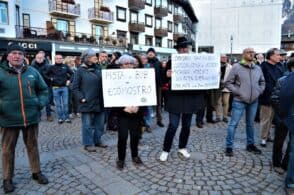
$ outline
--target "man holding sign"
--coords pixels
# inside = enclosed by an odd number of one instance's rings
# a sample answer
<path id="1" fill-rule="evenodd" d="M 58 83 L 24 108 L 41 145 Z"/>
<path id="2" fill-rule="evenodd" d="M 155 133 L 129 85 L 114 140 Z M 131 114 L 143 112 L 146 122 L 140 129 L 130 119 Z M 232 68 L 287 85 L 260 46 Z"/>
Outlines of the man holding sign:
<path id="1" fill-rule="evenodd" d="M 178 151 L 179 155 L 185 158 L 189 158 L 191 154 L 187 151 L 186 146 L 189 138 L 191 121 L 193 113 L 196 113 L 204 104 L 204 92 L 200 90 L 201 91 L 191 90 L 178 90 L 181 88 L 185 88 L 185 84 L 178 85 L 178 75 L 181 75 L 180 71 L 176 72 L 178 70 L 171 70 L 172 63 L 170 59 L 167 64 L 167 70 L 166 75 L 169 82 L 169 89 L 167 93 L 166 109 L 169 113 L 169 124 L 165 135 L 163 147 L 163 151 L 160 156 L 160 161 L 166 161 L 171 148 L 174 137 L 179 124 L 180 118 L 182 118 L 182 129 L 180 134 L 179 143 L 179 149 Z M 183 55 L 189 53 L 189 45 L 192 45 L 192 42 L 187 40 L 185 37 L 179 37 L 176 44 L 175 48 L 177 49 L 178 53 Z M 173 64 L 175 60 L 173 58 Z M 170 86 L 173 85 L 173 87 Z M 176 90 L 173 89 L 176 88 Z"/>

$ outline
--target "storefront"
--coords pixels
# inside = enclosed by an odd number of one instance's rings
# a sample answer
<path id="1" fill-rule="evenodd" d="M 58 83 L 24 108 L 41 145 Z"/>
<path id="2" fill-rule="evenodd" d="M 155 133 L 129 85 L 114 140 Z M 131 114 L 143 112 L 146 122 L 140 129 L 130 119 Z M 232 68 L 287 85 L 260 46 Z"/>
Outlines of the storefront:
<path id="1" fill-rule="evenodd" d="M 31 63 L 32 60 L 35 56 L 37 52 L 37 51 L 41 50 L 45 51 L 46 55 L 51 59 L 52 43 L 47 41 L 33 41 L 27 40 L 9 39 L 0 39 L 0 54 L 2 55 L 7 52 L 7 47 L 12 44 L 18 44 L 25 48 L 26 54 L 26 56 Z"/>

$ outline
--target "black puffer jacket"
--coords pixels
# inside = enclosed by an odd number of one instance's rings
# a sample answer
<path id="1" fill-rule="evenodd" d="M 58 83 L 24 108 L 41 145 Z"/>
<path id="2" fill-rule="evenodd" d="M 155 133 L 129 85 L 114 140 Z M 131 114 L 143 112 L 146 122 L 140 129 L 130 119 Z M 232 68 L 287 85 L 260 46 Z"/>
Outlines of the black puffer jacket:
<path id="1" fill-rule="evenodd" d="M 100 68 L 99 68 L 95 65 L 89 66 L 85 64 L 82 64 L 79 68 L 75 74 L 73 84 L 72 91 L 79 101 L 79 112 L 100 112 L 104 110 L 103 103 L 102 79 L 102 73 Z M 87 100 L 83 103 L 80 101 L 83 99 Z"/>
<path id="2" fill-rule="evenodd" d="M 49 69 L 49 63 L 48 65 L 45 59 L 42 63 L 39 63 L 34 60 L 31 65 L 33 67 L 38 70 L 38 71 L 41 75 L 48 86 L 50 86 L 50 82 L 51 83 L 49 78 L 47 77 L 47 73 Z"/>
<path id="3" fill-rule="evenodd" d="M 52 86 L 56 86 L 61 87 L 67 86 L 66 85 L 67 80 L 70 80 L 73 75 L 73 72 L 67 65 L 63 64 L 56 64 L 51 66 L 50 66 L 46 74 L 46 76 L 49 80 L 50 79 Z"/>

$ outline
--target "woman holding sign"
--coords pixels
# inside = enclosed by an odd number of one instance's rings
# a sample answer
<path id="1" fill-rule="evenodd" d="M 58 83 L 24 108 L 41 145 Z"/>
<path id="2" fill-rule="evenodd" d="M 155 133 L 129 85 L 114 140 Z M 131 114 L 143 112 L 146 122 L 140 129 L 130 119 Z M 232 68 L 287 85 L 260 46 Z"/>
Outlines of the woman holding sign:
<path id="1" fill-rule="evenodd" d="M 130 144 L 131 150 L 132 160 L 134 164 L 139 165 L 144 164 L 138 155 L 138 148 L 139 140 L 141 136 L 141 132 L 142 122 L 144 119 L 144 111 L 145 111 L 143 107 L 133 106 L 128 107 L 120 108 L 118 110 L 118 142 L 117 149 L 118 147 L 118 152 L 117 169 L 122 170 L 125 165 L 126 147 L 128 136 L 128 132 L 130 132 Z M 118 60 L 118 64 L 120 64 L 120 67 L 124 69 L 134 68 L 135 64 L 135 59 L 128 55 L 122 55 Z"/>

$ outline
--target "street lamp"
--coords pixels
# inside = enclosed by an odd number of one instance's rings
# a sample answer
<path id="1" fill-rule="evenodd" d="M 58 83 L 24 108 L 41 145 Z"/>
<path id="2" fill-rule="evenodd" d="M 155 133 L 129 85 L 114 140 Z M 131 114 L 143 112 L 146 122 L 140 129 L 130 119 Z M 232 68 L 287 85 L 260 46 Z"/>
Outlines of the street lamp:
<path id="1" fill-rule="evenodd" d="M 233 60 L 232 56 L 233 44 L 233 35 L 231 35 L 230 38 L 230 56 L 231 64 Z"/>

